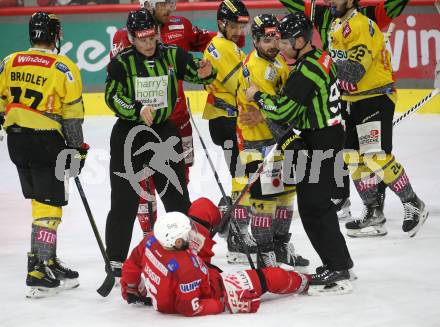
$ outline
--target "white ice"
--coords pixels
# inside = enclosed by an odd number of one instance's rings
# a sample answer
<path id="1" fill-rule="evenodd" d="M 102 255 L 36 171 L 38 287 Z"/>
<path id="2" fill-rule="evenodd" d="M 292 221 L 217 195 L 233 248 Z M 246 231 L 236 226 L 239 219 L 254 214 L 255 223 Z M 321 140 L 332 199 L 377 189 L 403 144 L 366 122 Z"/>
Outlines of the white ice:
<path id="1" fill-rule="evenodd" d="M 257 314 L 231 315 L 227 313 L 215 316 L 192 318 L 157 313 L 150 307 L 128 305 L 121 299 L 119 287 L 106 298 L 101 297 L 95 292 L 105 277 L 103 261 L 86 214 L 73 181 L 70 186 L 71 196 L 69 205 L 63 210 L 63 221 L 58 232 L 58 254 L 68 265 L 80 272 L 80 287 L 46 299 L 32 300 L 25 298 L 26 254 L 30 247 L 31 208 L 30 201 L 23 199 L 15 166 L 10 161 L 5 140 L 0 145 L 0 326 L 156 326 L 214 326 L 223 327 L 229 324 L 245 326 L 340 326 L 355 327 L 368 326 L 395 327 L 440 326 L 440 204 L 439 200 L 440 115 L 413 115 L 399 125 L 394 134 L 394 151 L 399 161 L 403 163 L 416 192 L 429 208 L 430 216 L 415 238 L 411 239 L 402 231 L 403 208 L 398 198 L 388 190 L 385 211 L 389 234 L 385 237 L 370 239 L 347 239 L 358 278 L 354 283 L 354 292 L 349 295 L 319 297 L 301 296 L 266 296 Z M 109 139 L 114 117 L 87 118 L 84 127 L 86 140 L 91 146 L 88 161 L 80 177 L 101 235 L 104 240 L 105 222 L 110 203 L 110 192 L 108 175 Z M 191 172 L 190 193 L 192 200 L 204 195 L 217 203 L 220 193 L 206 160 L 199 141 L 195 136 L 196 163 Z M 321 264 L 305 234 L 299 219 L 295 219 L 292 230 L 297 251 L 311 260 L 311 269 Z M 211 143 L 206 122 L 196 117 L 196 121 L 210 150 L 226 190 L 230 190 L 228 174 L 220 150 Z M 219 238 L 214 262 L 226 270 L 245 269 L 245 265 L 228 266 L 225 259 L 226 243 Z M 352 189 L 352 208 L 355 215 L 361 212 L 361 203 L 356 191 Z M 141 240 L 141 232 L 136 222 L 132 247 Z M 340 227 L 345 233 L 344 222 Z"/>

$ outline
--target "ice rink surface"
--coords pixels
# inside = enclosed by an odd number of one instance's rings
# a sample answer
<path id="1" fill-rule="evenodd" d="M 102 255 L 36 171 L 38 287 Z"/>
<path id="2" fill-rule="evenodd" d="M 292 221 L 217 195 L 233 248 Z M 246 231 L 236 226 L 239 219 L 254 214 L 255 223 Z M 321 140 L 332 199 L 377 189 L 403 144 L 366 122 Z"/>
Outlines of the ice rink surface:
<path id="1" fill-rule="evenodd" d="M 354 270 L 358 277 L 354 284 L 354 292 L 349 295 L 317 297 L 305 296 L 279 296 L 265 295 L 259 311 L 255 314 L 231 315 L 227 313 L 215 316 L 192 318 L 157 313 L 150 307 L 128 305 L 121 299 L 119 287 L 114 289 L 108 298 L 102 298 L 95 292 L 105 277 L 104 264 L 90 225 L 73 181 L 70 186 L 70 203 L 63 211 L 63 221 L 58 230 L 58 256 L 70 267 L 79 271 L 81 284 L 79 288 L 61 293 L 51 298 L 31 300 L 25 298 L 26 254 L 30 249 L 31 211 L 30 201 L 23 199 L 16 170 L 9 159 L 6 142 L 0 143 L 0 275 L 1 286 L 0 301 L 0 326 L 82 326 L 124 326 L 206 326 L 219 327 L 240 325 L 244 327 L 271 326 L 357 327 L 376 326 L 417 327 L 440 326 L 440 202 L 439 198 L 440 176 L 440 115 L 413 115 L 398 126 L 394 134 L 394 154 L 404 166 L 417 194 L 426 204 L 430 212 L 428 219 L 415 238 L 411 239 L 402 231 L 403 209 L 399 199 L 388 190 L 385 208 L 388 236 L 371 239 L 346 239 L 355 264 Z M 106 218 L 110 203 L 110 192 L 108 170 L 110 133 L 115 119 L 108 117 L 87 118 L 84 125 L 85 139 L 91 146 L 86 165 L 80 177 L 103 239 Z M 196 162 L 191 171 L 190 193 L 192 200 L 204 195 L 217 203 L 220 194 L 197 137 L 195 137 Z M 294 219 L 293 226 L 294 244 L 298 252 L 311 260 L 310 270 L 321 264 L 306 236 L 299 219 Z M 197 124 L 204 136 L 226 189 L 230 190 L 228 173 L 220 150 L 211 143 L 206 122 L 196 117 Z M 227 265 L 225 257 L 226 245 L 222 239 L 217 239 L 216 256 L 213 262 L 225 270 L 239 270 L 248 267 L 244 265 Z M 352 187 L 352 210 L 355 215 L 361 212 L 361 200 Z M 136 222 L 131 246 L 141 241 L 141 230 Z M 344 221 L 340 227 L 345 234 Z"/>

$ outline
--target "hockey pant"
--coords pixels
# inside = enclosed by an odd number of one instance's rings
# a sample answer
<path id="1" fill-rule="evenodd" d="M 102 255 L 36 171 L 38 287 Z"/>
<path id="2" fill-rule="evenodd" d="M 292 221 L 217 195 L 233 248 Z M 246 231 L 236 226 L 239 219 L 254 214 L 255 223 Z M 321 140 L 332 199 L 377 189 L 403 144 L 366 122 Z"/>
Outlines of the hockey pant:
<path id="1" fill-rule="evenodd" d="M 214 119 L 209 120 L 209 129 L 211 137 L 213 143 L 219 146 L 223 149 L 227 166 L 232 178 L 237 177 L 244 177 L 245 168 L 239 159 L 239 151 L 237 142 L 236 129 L 236 118 L 234 117 L 229 118 L 225 117 L 219 117 Z"/>
<path id="2" fill-rule="evenodd" d="M 350 269 L 353 265 L 344 237 L 341 233 L 335 207 L 331 199 L 334 190 L 335 162 L 335 156 L 343 148 L 344 134 L 342 126 L 338 125 L 317 130 L 305 130 L 300 133 L 309 150 L 309 156 L 299 153 L 297 161 L 291 163 L 295 170 L 297 178 L 297 196 L 298 208 L 302 223 L 312 245 L 324 264 L 328 265 L 330 269 L 341 270 Z M 319 167 L 319 174 L 316 173 L 315 167 Z"/>
<path id="3" fill-rule="evenodd" d="M 126 139 L 132 128 L 144 126 L 120 119 L 115 124 L 112 131 L 110 143 L 110 173 L 111 195 L 111 208 L 107 218 L 106 229 L 106 237 L 107 253 L 111 261 L 123 262 L 127 256 L 132 234 L 133 226 L 139 206 L 140 187 L 137 180 L 132 180 L 121 174 L 130 169 L 136 174 L 142 171 L 147 163 L 154 172 L 153 177 L 156 190 L 160 196 L 166 211 L 178 211 L 186 214 L 191 204 L 185 179 L 184 164 L 183 158 L 177 162 L 165 157 L 166 162 L 158 163 L 153 160 L 159 160 L 158 155 L 165 151 L 178 157 L 182 152 L 181 141 L 168 148 L 163 148 L 168 146 L 167 140 L 178 135 L 175 127 L 172 123 L 168 122 L 153 127 L 155 133 L 152 133 L 147 130 L 140 130 L 134 137 L 132 141 L 130 163 L 132 167 L 126 167 L 124 156 Z M 148 150 L 135 156 L 135 152 L 146 144 L 162 147 L 156 151 Z M 161 138 L 162 142 L 157 143 L 156 133 Z M 154 166 L 150 166 L 152 162 L 156 162 Z"/>

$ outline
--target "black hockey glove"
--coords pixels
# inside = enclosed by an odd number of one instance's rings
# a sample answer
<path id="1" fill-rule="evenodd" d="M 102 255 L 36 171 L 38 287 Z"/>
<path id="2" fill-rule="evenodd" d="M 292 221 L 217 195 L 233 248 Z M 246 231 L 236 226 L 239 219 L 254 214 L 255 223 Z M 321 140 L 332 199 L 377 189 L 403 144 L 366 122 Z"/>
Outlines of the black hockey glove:
<path id="1" fill-rule="evenodd" d="M 278 149 L 279 149 L 284 152 L 284 151 L 289 150 L 298 151 L 303 150 L 307 150 L 307 146 L 303 139 L 298 135 L 292 131 L 293 132 L 289 133 L 283 137 L 278 141 Z"/>
<path id="2" fill-rule="evenodd" d="M 122 292 L 123 298 L 125 298 L 128 304 L 142 304 L 147 306 L 151 306 L 152 302 L 151 298 L 147 296 L 147 293 L 145 288 L 143 287 L 140 291 L 138 286 L 130 285 L 130 284 L 126 286 L 122 283 L 121 284 L 122 288 L 123 288 Z"/>
<path id="3" fill-rule="evenodd" d="M 83 144 L 80 148 L 72 149 L 77 151 L 75 153 L 73 156 L 69 155 L 66 162 L 66 169 L 68 169 L 70 174 L 69 173 L 70 177 L 74 177 L 78 176 L 81 172 L 83 167 L 84 167 L 85 162 L 88 152 L 89 148 L 90 148 L 88 144 L 84 143 Z"/>

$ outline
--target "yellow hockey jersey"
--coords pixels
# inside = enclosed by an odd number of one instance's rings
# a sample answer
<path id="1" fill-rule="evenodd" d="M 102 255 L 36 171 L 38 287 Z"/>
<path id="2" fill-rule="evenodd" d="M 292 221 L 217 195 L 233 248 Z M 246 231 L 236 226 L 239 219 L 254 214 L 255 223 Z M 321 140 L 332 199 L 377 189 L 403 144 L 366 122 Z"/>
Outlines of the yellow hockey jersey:
<path id="1" fill-rule="evenodd" d="M 354 101 L 380 94 L 375 92 L 374 90 L 393 83 L 392 68 L 391 63 L 390 54 L 386 49 L 383 35 L 375 22 L 355 10 L 344 23 L 338 17 L 332 24 L 329 36 L 329 45 L 331 56 L 334 61 L 349 59 L 360 63 L 364 68 L 366 73 L 357 84 L 343 85 L 343 89 L 349 92 L 343 96 L 343 100 Z"/>
<path id="2" fill-rule="evenodd" d="M 33 48 L 28 50 L 14 53 L 5 58 L 0 65 L 0 112 L 4 112 L 5 116 L 4 128 L 15 124 L 22 127 L 41 130 L 57 130 L 62 136 L 62 121 L 70 119 L 84 119 L 84 110 L 82 100 L 82 85 L 80 73 L 75 64 L 65 56 L 54 54 L 48 50 Z"/>
<path id="3" fill-rule="evenodd" d="M 232 41 L 228 40 L 219 33 L 218 35 L 213 38 L 207 47 L 204 52 L 203 58 L 208 59 L 217 71 L 217 79 L 207 87 L 208 97 L 203 114 L 203 118 L 208 120 L 220 117 L 236 117 L 237 113 L 236 100 L 236 93 L 238 81 L 238 74 L 245 56 L 244 52 L 240 50 L 236 44 Z"/>
<path id="4" fill-rule="evenodd" d="M 247 105 L 252 105 L 256 108 L 260 108 L 254 101 L 248 102 L 245 95 L 245 89 L 250 86 L 250 82 L 254 83 L 263 92 L 272 95 L 276 95 L 285 83 L 289 74 L 289 69 L 284 59 L 278 54 L 273 63 L 260 57 L 254 49 L 246 58 L 243 62 L 243 66 L 240 70 L 238 77 L 237 104 L 240 112 L 246 112 Z M 262 122 L 255 126 L 251 126 L 243 125 L 238 118 L 237 125 L 237 134 L 239 141 L 254 141 L 269 140 L 273 138 L 272 134 L 268 127 L 266 122 Z"/>

